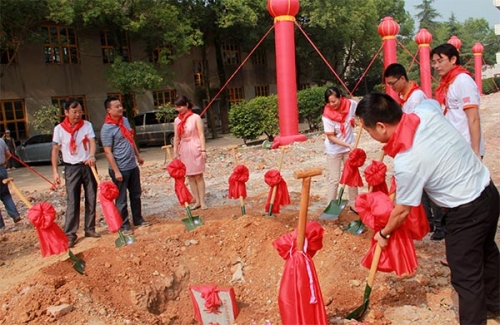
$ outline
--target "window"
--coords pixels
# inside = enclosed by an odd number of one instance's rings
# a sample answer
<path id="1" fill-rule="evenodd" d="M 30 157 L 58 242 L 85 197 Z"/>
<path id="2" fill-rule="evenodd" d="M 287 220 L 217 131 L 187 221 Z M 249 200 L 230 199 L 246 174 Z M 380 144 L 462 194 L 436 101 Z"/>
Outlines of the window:
<path id="1" fill-rule="evenodd" d="M 124 97 L 122 93 L 107 93 L 107 98 L 112 97 L 117 97 L 123 105 L 124 103 Z M 133 102 L 133 114 L 137 116 L 138 112 L 136 98 L 135 94 L 132 94 Z M 124 111 L 123 113 L 126 118 L 127 116 L 126 111 L 124 106 Z"/>
<path id="2" fill-rule="evenodd" d="M 267 56 L 265 50 L 259 50 L 261 49 L 257 50 L 253 53 L 252 60 L 253 65 L 266 66 L 267 64 Z"/>
<path id="3" fill-rule="evenodd" d="M 161 91 L 157 91 L 153 92 L 154 107 L 157 108 L 160 106 L 168 104 L 173 104 L 173 102 L 176 96 L 176 90 L 159 90 Z"/>
<path id="4" fill-rule="evenodd" d="M 230 101 L 231 103 L 235 103 L 240 102 L 244 100 L 244 94 L 243 87 L 228 87 L 229 92 L 230 96 Z"/>
<path id="5" fill-rule="evenodd" d="M 16 140 L 25 139 L 27 136 L 27 132 L 26 113 L 24 100 L 20 99 L 13 99 L 11 100 L 1 100 L 0 103 L 1 108 L 0 117 L 0 128 L 3 134 L 7 129 L 11 131 L 11 136 Z"/>
<path id="6" fill-rule="evenodd" d="M 195 86 L 199 87 L 203 87 L 204 86 L 203 69 L 203 65 L 201 60 L 193 60 L 193 73 Z"/>
<path id="7" fill-rule="evenodd" d="M 160 63 L 162 59 L 166 60 L 169 64 L 173 64 L 173 56 L 174 52 L 173 48 L 171 44 L 169 44 L 165 46 L 157 46 L 150 51 L 149 56 L 149 61 L 153 63 Z"/>
<path id="8" fill-rule="evenodd" d="M 42 34 L 44 38 L 44 59 L 45 63 L 62 64 L 76 64 L 80 63 L 77 40 L 74 28 L 70 27 L 56 26 L 42 26 Z"/>
<path id="9" fill-rule="evenodd" d="M 116 56 L 115 52 L 120 45 L 121 49 L 123 60 L 130 63 L 130 52 L 129 48 L 128 37 L 126 33 L 122 33 L 118 36 L 120 37 L 119 42 L 114 38 L 113 34 L 109 31 L 100 31 L 101 48 L 102 54 L 103 63 L 110 64 L 114 62 Z"/>
<path id="10" fill-rule="evenodd" d="M 255 97 L 262 96 L 269 96 L 269 85 L 256 85 L 255 88 Z"/>
<path id="11" fill-rule="evenodd" d="M 83 111 L 82 119 L 89 120 L 88 115 L 86 104 L 85 96 L 81 96 L 75 96 L 52 97 L 51 98 L 52 105 L 59 108 L 60 113 L 59 117 L 61 122 L 65 118 L 64 107 L 65 103 L 71 98 L 75 99 L 79 102 L 82 107 Z"/>
<path id="12" fill-rule="evenodd" d="M 238 46 L 234 44 L 224 42 L 222 45 L 223 59 L 225 64 L 230 65 L 236 65 L 240 63 L 240 51 Z"/>

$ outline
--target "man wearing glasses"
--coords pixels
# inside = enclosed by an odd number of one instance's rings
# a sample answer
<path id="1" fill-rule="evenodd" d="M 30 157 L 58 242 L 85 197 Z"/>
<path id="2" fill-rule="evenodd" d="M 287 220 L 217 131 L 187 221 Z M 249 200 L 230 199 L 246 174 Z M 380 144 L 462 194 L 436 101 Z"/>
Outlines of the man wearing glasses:
<path id="1" fill-rule="evenodd" d="M 476 84 L 468 71 L 460 65 L 460 57 L 457 49 L 452 44 L 443 44 L 434 48 L 430 53 L 432 66 L 436 72 L 441 78 L 439 87 L 435 90 L 435 98 L 444 108 L 444 114 L 446 118 L 462 135 L 470 145 L 475 154 L 481 158 L 484 156 L 484 142 L 481 131 L 479 110 L 480 94 Z"/>
<path id="2" fill-rule="evenodd" d="M 426 95 L 414 81 L 409 81 L 406 70 L 401 64 L 397 63 L 393 63 L 388 66 L 384 72 L 384 77 L 386 84 L 390 86 L 394 91 L 398 93 L 399 99 L 399 103 L 402 108 L 404 113 L 412 113 L 417 105 L 419 105 L 422 100 L 427 99 Z"/>

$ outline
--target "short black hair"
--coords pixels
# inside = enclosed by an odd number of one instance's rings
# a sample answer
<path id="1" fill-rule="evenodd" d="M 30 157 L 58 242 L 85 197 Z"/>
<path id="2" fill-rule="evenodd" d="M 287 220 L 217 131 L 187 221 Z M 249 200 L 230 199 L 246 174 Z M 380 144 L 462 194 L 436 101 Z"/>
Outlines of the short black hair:
<path id="1" fill-rule="evenodd" d="M 104 102 L 104 106 L 106 110 L 110 105 L 110 102 L 115 101 L 119 101 L 120 99 L 118 97 L 114 96 L 110 96 L 109 98 L 108 96 Z"/>
<path id="2" fill-rule="evenodd" d="M 73 98 L 69 98 L 66 102 L 65 101 L 64 108 L 66 111 L 70 109 L 71 108 L 75 108 L 79 105 L 81 105 L 81 104 L 77 99 Z"/>
<path id="3" fill-rule="evenodd" d="M 403 112 L 399 104 L 390 96 L 386 94 L 374 92 L 364 96 L 358 104 L 356 110 L 355 115 L 362 119 L 364 126 L 372 129 L 379 122 L 385 123 L 391 125 L 397 124 L 402 119 Z"/>
<path id="4" fill-rule="evenodd" d="M 403 65 L 402 65 L 398 63 L 393 63 L 389 65 L 388 65 L 384 72 L 384 79 L 388 77 L 400 78 L 403 77 L 408 81 L 407 73 L 406 70 Z"/>
<path id="5" fill-rule="evenodd" d="M 194 105 L 193 104 L 187 97 L 183 95 L 180 95 L 175 98 L 174 102 L 173 102 L 175 106 L 186 106 L 189 108 L 187 109 L 192 109 Z"/>
<path id="6" fill-rule="evenodd" d="M 430 57 L 432 61 L 432 55 L 437 54 L 440 58 L 444 55 L 450 59 L 454 56 L 456 57 L 456 65 L 461 65 L 459 52 L 457 48 L 451 44 L 447 43 L 445 43 L 435 47 L 430 53 Z"/>

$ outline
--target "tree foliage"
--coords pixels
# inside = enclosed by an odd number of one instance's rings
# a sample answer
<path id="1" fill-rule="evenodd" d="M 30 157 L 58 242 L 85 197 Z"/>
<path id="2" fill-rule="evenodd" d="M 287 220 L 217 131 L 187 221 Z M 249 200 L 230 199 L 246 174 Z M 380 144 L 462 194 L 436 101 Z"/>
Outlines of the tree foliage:
<path id="1" fill-rule="evenodd" d="M 416 15 L 417 19 L 419 23 L 419 29 L 425 28 L 430 29 L 434 28 L 437 24 L 436 19 L 442 16 L 436 11 L 436 9 L 432 7 L 432 3 L 436 0 L 422 0 L 422 3 L 415 6 L 415 8 L 420 11 Z"/>
<path id="2" fill-rule="evenodd" d="M 60 108 L 52 105 L 48 106 L 43 106 L 38 110 L 34 111 L 33 118 L 30 122 L 34 129 L 39 131 L 43 134 L 49 134 L 53 132 L 54 126 L 60 122 L 59 117 L 60 112 Z"/>
<path id="3" fill-rule="evenodd" d="M 308 124 L 310 130 L 318 130 L 321 122 L 321 118 L 324 106 L 325 106 L 325 98 L 324 96 L 327 86 L 321 87 L 314 87 L 301 90 L 297 93 L 298 99 L 298 106 L 299 116 L 305 120 Z"/>

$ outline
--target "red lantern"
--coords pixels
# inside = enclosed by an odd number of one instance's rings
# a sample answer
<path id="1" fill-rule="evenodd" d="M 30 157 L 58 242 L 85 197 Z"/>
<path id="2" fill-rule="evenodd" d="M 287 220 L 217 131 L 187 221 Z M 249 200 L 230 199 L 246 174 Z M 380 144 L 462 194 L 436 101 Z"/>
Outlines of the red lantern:
<path id="1" fill-rule="evenodd" d="M 462 45 L 462 41 L 456 36 L 451 36 L 447 43 L 453 45 L 459 52 Z"/>
<path id="2" fill-rule="evenodd" d="M 472 51 L 475 55 L 476 53 L 478 54 L 483 53 L 484 49 L 483 45 L 479 42 L 476 42 L 474 46 L 472 47 Z"/>
<path id="3" fill-rule="evenodd" d="M 378 27 L 378 32 L 380 36 L 384 38 L 390 36 L 396 36 L 399 32 L 400 28 L 398 22 L 394 21 L 392 17 L 384 17 Z"/>
<path id="4" fill-rule="evenodd" d="M 268 11 L 272 17 L 287 16 L 294 16 L 298 13 L 299 9 L 299 0 L 268 0 L 267 7 Z"/>
<path id="5" fill-rule="evenodd" d="M 427 29 L 423 28 L 419 30 L 415 37 L 415 42 L 419 45 L 429 45 L 432 41 L 433 38 L 432 35 Z"/>

